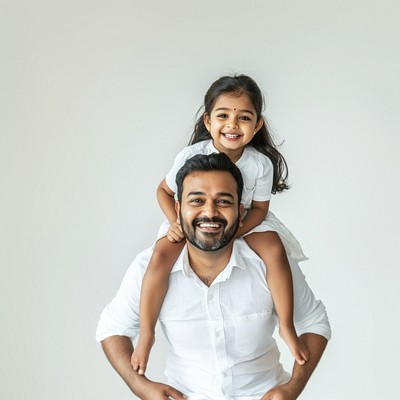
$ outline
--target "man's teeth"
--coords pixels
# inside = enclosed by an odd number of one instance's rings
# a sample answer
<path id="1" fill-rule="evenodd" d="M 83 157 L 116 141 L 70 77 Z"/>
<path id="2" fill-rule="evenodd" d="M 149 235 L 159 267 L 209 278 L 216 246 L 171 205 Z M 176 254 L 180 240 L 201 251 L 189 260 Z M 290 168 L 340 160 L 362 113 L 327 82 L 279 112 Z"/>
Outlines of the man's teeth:
<path id="1" fill-rule="evenodd" d="M 202 228 L 219 228 L 220 226 L 220 224 L 214 223 L 201 223 L 198 225 Z"/>

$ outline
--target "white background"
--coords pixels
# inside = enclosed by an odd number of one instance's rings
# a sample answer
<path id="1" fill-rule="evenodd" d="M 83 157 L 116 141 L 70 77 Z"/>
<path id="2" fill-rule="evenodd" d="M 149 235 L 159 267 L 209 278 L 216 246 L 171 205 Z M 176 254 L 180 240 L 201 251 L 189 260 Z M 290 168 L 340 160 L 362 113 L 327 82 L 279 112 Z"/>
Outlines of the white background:
<path id="1" fill-rule="evenodd" d="M 334 336 L 318 368 L 301 398 L 309 400 L 400 399 L 398 380 L 399 348 L 399 235 L 400 57 L 400 6 L 396 0 L 288 1 L 203 1 L 67 0 L 2 1 L 0 16 L 1 65 L 0 82 L 1 265 L 0 286 L 1 327 L 0 398 L 8 400 L 79 400 L 132 399 L 130 392 L 109 365 L 94 338 L 98 315 L 115 293 L 129 263 L 139 251 L 151 245 L 162 217 L 155 200 L 155 189 L 168 170 L 177 151 L 187 144 L 198 108 L 209 85 L 222 74 L 238 72 L 249 74 L 258 82 L 266 97 L 266 116 L 278 141 L 285 141 L 282 149 L 290 168 L 291 191 L 273 198 L 271 208 L 298 237 L 311 260 L 302 266 L 315 293 L 327 305 Z M 166 346 L 160 336 L 151 357 L 150 376 L 161 380 Z M 285 365 L 290 364 L 284 347 Z"/>

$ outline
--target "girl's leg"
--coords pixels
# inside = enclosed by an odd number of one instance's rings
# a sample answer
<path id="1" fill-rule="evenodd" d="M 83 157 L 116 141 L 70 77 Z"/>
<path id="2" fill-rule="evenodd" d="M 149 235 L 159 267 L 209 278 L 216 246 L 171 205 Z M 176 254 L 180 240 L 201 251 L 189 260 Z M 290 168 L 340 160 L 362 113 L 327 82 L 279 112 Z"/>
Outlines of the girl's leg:
<path id="1" fill-rule="evenodd" d="M 274 302 L 279 321 L 280 334 L 288 346 L 293 356 L 300 365 L 304 364 L 309 358 L 308 351 L 297 335 L 295 329 L 293 321 L 293 284 L 291 270 L 284 247 L 277 233 L 273 231 L 254 233 L 243 237 L 249 245 L 262 259 L 267 267 L 267 280 Z"/>
<path id="2" fill-rule="evenodd" d="M 143 375 L 146 369 L 150 351 L 154 343 L 155 333 L 155 328 L 161 307 L 168 289 L 168 283 L 171 270 L 183 248 L 185 241 L 178 243 L 172 243 L 165 236 L 156 242 L 156 244 L 151 258 L 143 279 L 140 302 L 140 332 L 138 341 L 131 358 L 131 363 L 134 370 L 138 371 L 139 374 Z"/>

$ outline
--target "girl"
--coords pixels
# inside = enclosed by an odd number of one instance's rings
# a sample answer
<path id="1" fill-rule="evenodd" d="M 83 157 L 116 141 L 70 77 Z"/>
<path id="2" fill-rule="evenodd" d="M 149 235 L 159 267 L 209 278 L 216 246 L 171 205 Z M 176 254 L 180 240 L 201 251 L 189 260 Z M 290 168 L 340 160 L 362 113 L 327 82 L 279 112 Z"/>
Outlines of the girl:
<path id="1" fill-rule="evenodd" d="M 263 96 L 258 86 L 250 77 L 243 75 L 232 76 L 224 76 L 213 83 L 205 95 L 204 113 L 197 121 L 189 145 L 176 158 L 173 168 L 157 189 L 157 196 L 160 206 L 168 220 L 160 229 L 159 235 L 143 281 L 140 304 L 140 333 L 138 342 L 131 359 L 132 366 L 140 375 L 145 372 L 150 351 L 154 341 L 154 331 L 159 312 L 167 291 L 169 275 L 184 245 L 184 236 L 176 216 L 174 196 L 176 191 L 175 178 L 177 172 L 188 158 L 198 153 L 209 154 L 215 152 L 224 152 L 241 170 L 245 185 L 242 199 L 246 212 L 236 237 L 242 236 L 253 250 L 262 258 L 267 267 L 267 280 L 274 302 L 279 321 L 280 333 L 298 363 L 303 364 L 308 361 L 309 353 L 297 335 L 293 323 L 293 293 L 291 272 L 286 252 L 293 258 L 299 260 L 306 259 L 297 241 L 282 223 L 268 210 L 271 195 L 289 188 L 287 184 L 287 168 L 285 160 L 276 148 L 261 112 L 263 108 Z"/>

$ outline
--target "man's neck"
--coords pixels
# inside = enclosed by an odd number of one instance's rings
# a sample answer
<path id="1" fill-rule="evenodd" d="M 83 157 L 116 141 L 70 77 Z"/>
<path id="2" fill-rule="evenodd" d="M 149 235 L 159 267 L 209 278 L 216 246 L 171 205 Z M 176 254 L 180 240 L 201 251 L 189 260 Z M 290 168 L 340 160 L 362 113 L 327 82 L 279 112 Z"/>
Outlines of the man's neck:
<path id="1" fill-rule="evenodd" d="M 233 243 L 232 242 L 220 250 L 214 251 L 204 251 L 197 248 L 189 243 L 187 244 L 189 262 L 191 267 L 198 277 L 209 287 L 215 279 L 228 264 L 232 253 Z"/>

